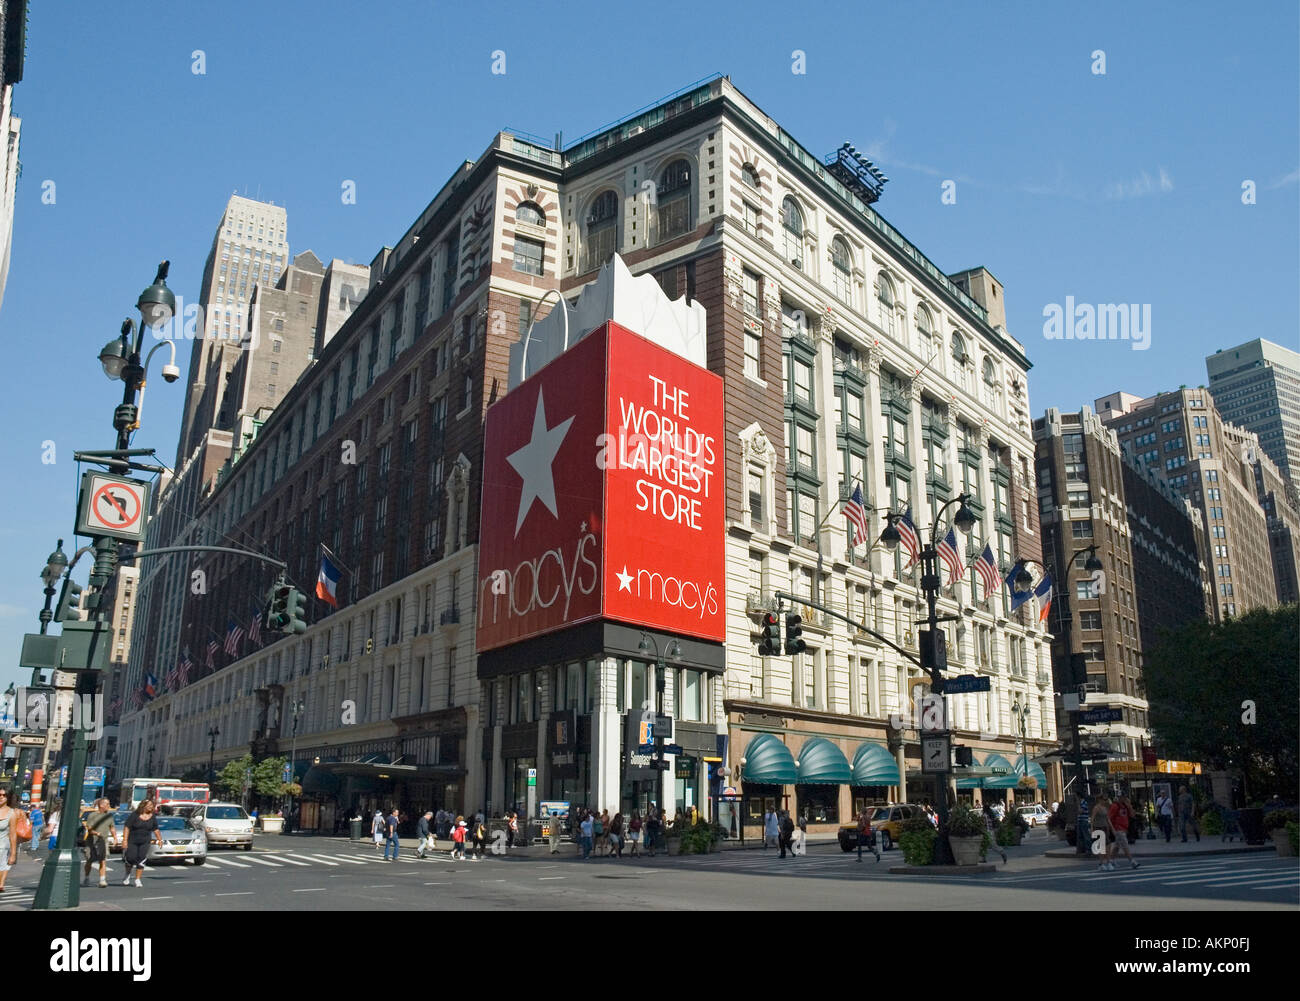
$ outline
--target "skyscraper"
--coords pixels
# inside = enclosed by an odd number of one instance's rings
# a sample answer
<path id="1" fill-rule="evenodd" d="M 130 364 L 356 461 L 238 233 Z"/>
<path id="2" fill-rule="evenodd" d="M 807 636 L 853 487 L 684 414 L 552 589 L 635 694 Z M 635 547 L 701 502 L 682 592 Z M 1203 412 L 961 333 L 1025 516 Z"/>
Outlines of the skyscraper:
<path id="1" fill-rule="evenodd" d="M 1206 358 L 1209 386 L 1224 420 L 1257 434 L 1260 446 L 1293 484 L 1300 473 L 1300 354 L 1264 339 L 1258 338 L 1235 347 L 1221 350 Z"/>
<path id="2" fill-rule="evenodd" d="M 0 304 L 3 300 L 9 267 L 16 185 L 19 168 L 19 144 L 21 120 L 11 113 L 13 85 L 22 79 L 25 43 L 27 8 L 26 0 L 0 0 Z"/>
<path id="3" fill-rule="evenodd" d="M 285 208 L 234 195 L 228 201 L 205 264 L 200 299 L 203 336 L 192 344 L 187 391 L 176 464 L 178 470 L 212 427 L 232 428 L 236 414 L 222 411 L 228 377 L 239 358 L 240 343 L 247 329 L 247 305 L 255 285 L 274 286 L 288 261 L 287 220 Z"/>

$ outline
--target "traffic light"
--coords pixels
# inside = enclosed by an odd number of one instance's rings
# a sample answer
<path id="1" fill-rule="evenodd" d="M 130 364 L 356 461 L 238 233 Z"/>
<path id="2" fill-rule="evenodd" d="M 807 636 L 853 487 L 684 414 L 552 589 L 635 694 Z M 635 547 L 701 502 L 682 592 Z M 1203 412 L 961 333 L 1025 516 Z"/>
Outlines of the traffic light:
<path id="1" fill-rule="evenodd" d="M 61 622 L 80 619 L 79 611 L 81 595 L 84 589 L 69 578 L 65 579 L 55 616 L 54 621 Z"/>
<path id="2" fill-rule="evenodd" d="M 290 621 L 288 610 L 288 600 L 293 588 L 285 583 L 278 583 L 270 590 L 265 622 L 265 626 L 268 631 L 285 631 Z"/>
<path id="3" fill-rule="evenodd" d="M 781 648 L 781 643 L 779 619 L 776 613 L 770 612 L 765 612 L 762 617 L 762 637 L 759 644 L 758 651 L 760 656 L 775 656 L 780 654 Z"/>
<path id="4" fill-rule="evenodd" d="M 971 747 L 964 745 L 956 745 L 955 749 L 956 757 L 956 764 L 963 766 L 971 766 L 973 763 L 973 753 Z"/>
<path id="5" fill-rule="evenodd" d="M 788 613 L 786 617 L 786 634 L 784 648 L 784 652 L 789 655 L 801 653 L 806 649 L 806 645 L 802 638 L 801 616 L 795 613 Z"/>
<path id="6" fill-rule="evenodd" d="M 298 589 L 290 588 L 286 601 L 285 609 L 288 621 L 283 631 L 287 633 L 301 634 L 306 633 L 308 626 L 304 616 L 306 598 Z"/>

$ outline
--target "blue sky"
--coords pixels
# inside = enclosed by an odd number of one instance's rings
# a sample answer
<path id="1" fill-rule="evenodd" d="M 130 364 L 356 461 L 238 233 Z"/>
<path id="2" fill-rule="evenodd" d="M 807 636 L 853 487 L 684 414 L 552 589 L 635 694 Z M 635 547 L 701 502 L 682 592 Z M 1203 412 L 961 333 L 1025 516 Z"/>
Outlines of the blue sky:
<path id="1" fill-rule="evenodd" d="M 1144 393 L 1205 382 L 1204 355 L 1260 335 L 1296 347 L 1300 146 L 1297 107 L 1297 8 L 1270 2 L 1225 12 L 1219 5 L 1095 3 L 1076 11 L 1057 4 L 874 3 L 848 14 L 829 4 L 756 2 L 726 7 L 663 0 L 653 5 L 398 2 L 383 4 L 133 3 L 128 17 L 101 5 L 32 0 L 24 79 L 13 96 L 23 127 L 11 270 L 0 318 L 4 464 L 11 481 L 0 507 L 6 562 L 0 574 L 0 685 L 28 675 L 15 667 L 22 632 L 37 629 L 41 565 L 59 535 L 71 553 L 76 481 L 73 449 L 112 446 L 111 413 L 121 394 L 95 361 L 163 257 L 171 258 L 172 289 L 195 302 L 205 256 L 226 197 L 236 191 L 287 205 L 289 247 L 364 262 L 401 235 L 460 161 L 478 156 L 501 127 L 574 139 L 718 70 L 809 149 L 822 155 L 847 140 L 872 153 L 890 179 L 878 209 L 947 272 L 984 264 L 1005 284 L 1009 329 L 1028 349 L 1031 410 L 1076 407 L 1118 387 Z M 1077 302 L 1151 304 L 1151 343 L 1050 341 L 1043 336 L 1045 306 Z M 183 386 L 166 386 L 154 371 L 136 444 L 174 457 Z M 356 205 L 340 202 L 343 181 L 356 181 Z M 506 74 L 491 74 L 493 50 L 506 52 Z M 956 204 L 941 203 L 943 181 L 956 181 Z M 794 50 L 805 52 L 806 74 L 791 73 Z M 1256 183 L 1256 205 L 1241 203 L 1246 180 Z M 1094 50 L 1105 52 L 1105 75 L 1093 74 Z M 55 463 L 40 461 L 46 440 L 56 442 Z M 195 49 L 204 52 L 205 74 L 191 72 Z"/>

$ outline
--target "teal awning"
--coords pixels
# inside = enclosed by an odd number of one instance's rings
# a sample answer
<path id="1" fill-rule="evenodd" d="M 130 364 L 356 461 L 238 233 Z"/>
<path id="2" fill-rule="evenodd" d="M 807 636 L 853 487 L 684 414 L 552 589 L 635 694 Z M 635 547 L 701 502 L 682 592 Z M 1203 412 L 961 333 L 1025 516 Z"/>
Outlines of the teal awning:
<path id="1" fill-rule="evenodd" d="M 851 784 L 855 786 L 900 786 L 900 778 L 897 763 L 886 747 L 875 743 L 867 742 L 860 745 L 854 756 L 851 772 L 852 776 Z"/>
<path id="2" fill-rule="evenodd" d="M 818 737 L 807 740 L 802 747 L 797 764 L 798 782 L 804 784 L 849 784 L 852 780 L 852 774 L 847 759 L 835 744 L 825 738 Z"/>
<path id="3" fill-rule="evenodd" d="M 985 784 L 985 788 L 996 789 L 1010 789 L 1017 788 L 1021 779 L 1025 774 L 1024 757 L 1016 756 L 1010 767 L 1010 773 L 988 780 Z M 1036 781 L 1037 788 L 1045 790 L 1047 786 L 1047 778 L 1041 766 L 1031 760 L 1028 765 L 1028 775 Z"/>
<path id="4" fill-rule="evenodd" d="M 799 779 L 793 757 L 787 747 L 774 734 L 764 733 L 753 737 L 745 749 L 742 776 L 742 782 L 780 785 L 797 783 Z"/>

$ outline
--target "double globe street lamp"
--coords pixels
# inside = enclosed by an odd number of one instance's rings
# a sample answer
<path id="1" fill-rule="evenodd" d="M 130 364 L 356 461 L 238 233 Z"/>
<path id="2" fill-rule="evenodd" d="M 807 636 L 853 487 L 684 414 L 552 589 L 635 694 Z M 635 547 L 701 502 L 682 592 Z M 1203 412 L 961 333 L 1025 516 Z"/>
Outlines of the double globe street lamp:
<path id="1" fill-rule="evenodd" d="M 921 645 L 921 663 L 931 676 L 931 692 L 942 697 L 944 688 L 942 671 L 946 664 L 946 654 L 941 656 L 941 635 L 937 628 L 939 622 L 961 620 L 957 615 L 940 616 L 937 612 L 937 602 L 942 583 L 939 571 L 937 543 L 939 529 L 944 513 L 954 505 L 959 505 L 952 523 L 965 534 L 969 534 L 979 520 L 967 506 L 972 494 L 962 493 L 941 506 L 936 513 L 931 528 L 929 543 L 922 545 L 919 539 L 922 573 L 920 585 L 926 599 L 928 612 L 925 622 L 928 631 Z M 935 774 L 936 800 L 939 817 L 939 834 L 935 848 L 935 864 L 952 864 L 952 858 L 948 840 L 948 795 L 947 782 L 952 763 L 944 762 L 944 770 Z M 886 526 L 878 540 L 892 553 L 896 551 L 903 537 L 897 526 L 906 515 L 892 512 L 886 515 Z M 933 735 L 939 737 L 948 737 L 946 704 L 943 716 L 943 729 Z"/>

